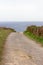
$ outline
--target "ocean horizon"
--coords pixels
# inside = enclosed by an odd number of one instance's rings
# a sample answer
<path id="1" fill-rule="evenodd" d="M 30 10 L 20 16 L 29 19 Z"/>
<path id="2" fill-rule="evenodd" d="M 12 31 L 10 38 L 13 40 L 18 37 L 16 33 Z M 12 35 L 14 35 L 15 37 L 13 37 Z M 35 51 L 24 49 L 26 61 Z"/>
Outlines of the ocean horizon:
<path id="1" fill-rule="evenodd" d="M 22 32 L 28 27 L 26 26 L 34 25 L 39 26 L 43 26 L 43 22 L 0 22 L 0 27 L 9 27 L 14 29 L 18 32 Z"/>

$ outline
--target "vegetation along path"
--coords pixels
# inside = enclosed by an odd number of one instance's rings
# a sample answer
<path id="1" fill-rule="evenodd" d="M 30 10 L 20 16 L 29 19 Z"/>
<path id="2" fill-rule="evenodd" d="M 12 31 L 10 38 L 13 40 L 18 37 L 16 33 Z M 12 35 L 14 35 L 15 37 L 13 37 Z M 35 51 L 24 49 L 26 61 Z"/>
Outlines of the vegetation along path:
<path id="1" fill-rule="evenodd" d="M 17 33 L 11 33 L 8 37 L 6 41 L 6 42 L 3 55 L 2 65 L 43 65 L 43 48 L 42 48 L 36 44 L 37 43 L 33 41 L 24 36 L 23 33 L 19 33 L 15 32 Z"/>

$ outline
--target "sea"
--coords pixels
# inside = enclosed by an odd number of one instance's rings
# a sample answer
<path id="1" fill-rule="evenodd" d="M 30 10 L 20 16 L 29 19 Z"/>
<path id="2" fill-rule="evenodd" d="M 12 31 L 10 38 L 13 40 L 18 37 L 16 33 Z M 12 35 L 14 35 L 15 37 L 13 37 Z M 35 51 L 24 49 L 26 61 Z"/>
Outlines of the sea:
<path id="1" fill-rule="evenodd" d="M 27 21 L 29 22 L 25 21 L 20 22 L 22 21 L 17 22 L 19 21 L 14 22 L 16 21 L 11 22 L 13 21 L 9 22 L 0 22 L 0 27 L 4 27 L 11 28 L 15 29 L 17 32 L 21 32 L 25 31 L 28 26 L 33 25 L 39 26 L 43 26 L 43 22 L 39 21 L 41 22 L 37 21 L 39 22 L 33 21 L 35 22 L 31 22 Z"/>

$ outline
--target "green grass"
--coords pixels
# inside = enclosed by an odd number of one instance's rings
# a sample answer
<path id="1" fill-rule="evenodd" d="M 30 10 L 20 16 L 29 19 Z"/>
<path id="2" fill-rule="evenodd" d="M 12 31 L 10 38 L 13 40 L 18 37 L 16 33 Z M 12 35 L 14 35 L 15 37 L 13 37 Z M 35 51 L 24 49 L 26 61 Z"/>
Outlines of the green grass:
<path id="1" fill-rule="evenodd" d="M 32 39 L 38 42 L 43 46 L 43 37 L 41 37 L 37 36 L 30 32 L 24 31 L 24 33 L 27 37 Z"/>
<path id="2" fill-rule="evenodd" d="M 10 29 L 5 28 L 7 29 L 1 28 L 0 29 L 0 61 L 1 63 L 3 51 L 6 38 L 11 32 L 14 32 L 14 30 Z"/>

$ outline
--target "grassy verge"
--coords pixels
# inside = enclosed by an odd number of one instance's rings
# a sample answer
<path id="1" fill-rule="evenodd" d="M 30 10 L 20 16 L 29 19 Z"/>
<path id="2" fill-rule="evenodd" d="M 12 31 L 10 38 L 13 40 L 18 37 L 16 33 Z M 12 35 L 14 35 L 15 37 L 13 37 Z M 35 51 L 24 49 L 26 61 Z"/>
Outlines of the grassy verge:
<path id="1" fill-rule="evenodd" d="M 25 31 L 24 32 L 24 33 L 27 37 L 32 39 L 38 42 L 43 46 L 43 37 L 41 37 L 37 36 L 32 33 Z"/>
<path id="2" fill-rule="evenodd" d="M 5 42 L 6 37 L 12 32 L 14 32 L 14 30 L 9 28 L 10 29 L 6 28 L 0 28 L 0 63 L 2 59 L 3 50 Z"/>

